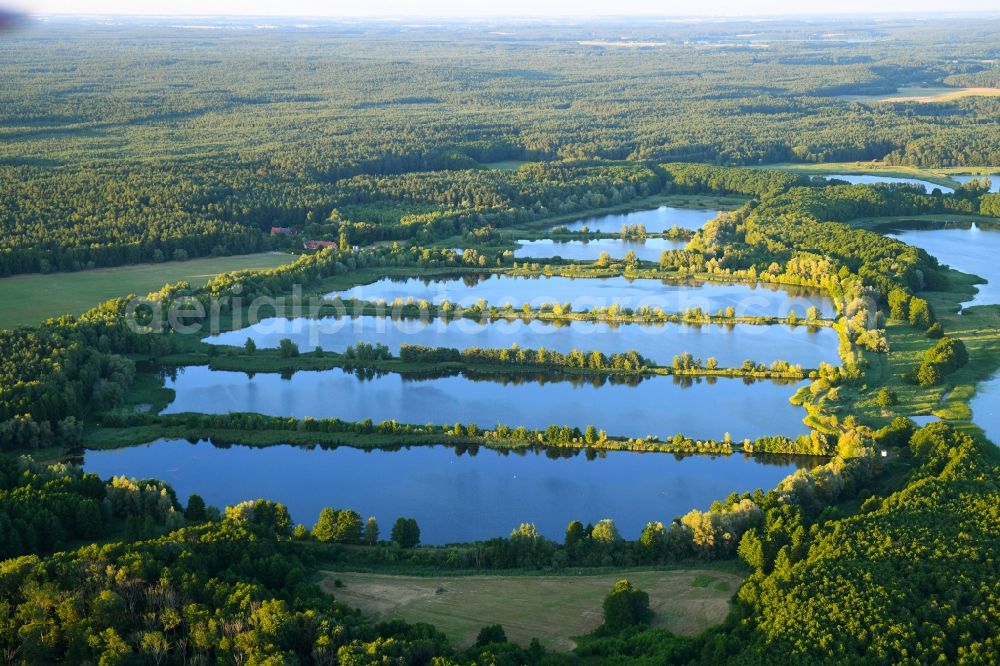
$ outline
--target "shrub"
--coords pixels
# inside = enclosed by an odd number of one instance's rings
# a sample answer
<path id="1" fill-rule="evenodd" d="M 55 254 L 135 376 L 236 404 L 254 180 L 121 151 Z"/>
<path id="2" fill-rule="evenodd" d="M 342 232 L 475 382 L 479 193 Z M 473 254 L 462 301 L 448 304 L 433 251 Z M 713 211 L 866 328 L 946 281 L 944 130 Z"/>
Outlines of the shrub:
<path id="1" fill-rule="evenodd" d="M 300 352 L 298 345 L 289 339 L 285 338 L 279 342 L 279 355 L 283 358 L 287 358 L 298 357 Z"/>
<path id="2" fill-rule="evenodd" d="M 604 626 L 612 631 L 619 631 L 632 626 L 648 623 L 652 617 L 652 612 L 649 608 L 649 597 L 647 593 L 634 588 L 628 580 L 623 579 L 617 582 L 603 602 Z"/>
<path id="3" fill-rule="evenodd" d="M 477 647 L 484 647 L 491 644 L 507 642 L 507 638 L 501 624 L 494 624 L 492 625 L 484 626 L 480 631 L 477 637 L 476 644 Z"/>
<path id="4" fill-rule="evenodd" d="M 391 540 L 396 543 L 402 548 L 407 549 L 415 547 L 420 542 L 420 532 L 419 527 L 415 519 L 399 517 L 395 523 L 391 532 Z"/>

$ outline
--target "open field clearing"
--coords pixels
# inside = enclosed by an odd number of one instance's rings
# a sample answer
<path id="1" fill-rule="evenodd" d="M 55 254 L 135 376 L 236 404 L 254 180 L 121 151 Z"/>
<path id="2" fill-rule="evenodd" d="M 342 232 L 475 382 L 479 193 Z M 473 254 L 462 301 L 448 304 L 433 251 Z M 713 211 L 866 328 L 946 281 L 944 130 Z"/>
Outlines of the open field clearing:
<path id="1" fill-rule="evenodd" d="M 526 160 L 505 160 L 493 162 L 483 163 L 481 168 L 509 171 L 517 170 L 522 165 L 528 163 Z"/>
<path id="2" fill-rule="evenodd" d="M 741 578 L 734 574 L 711 570 L 673 570 L 669 571 L 624 571 L 597 575 L 497 576 L 411 576 L 328 571 L 321 586 L 339 601 L 382 619 L 401 618 L 411 622 L 431 622 L 459 646 L 471 646 L 482 626 L 500 622 L 510 640 L 526 644 L 536 636 L 547 648 L 565 651 L 574 648 L 572 637 L 591 631 L 602 623 L 602 601 L 617 580 L 625 578 L 649 594 L 651 607 L 655 613 L 653 624 L 680 635 L 694 635 L 724 620 Z M 340 580 L 344 587 L 336 588 L 334 580 Z"/>
<path id="3" fill-rule="evenodd" d="M 902 102 L 916 102 L 920 103 L 947 102 L 966 97 L 981 96 L 991 97 L 1000 96 L 1000 88 L 982 87 L 953 88 L 949 87 L 902 87 L 894 94 L 886 96 L 864 96 L 855 98 L 859 101 Z"/>
<path id="4" fill-rule="evenodd" d="M 49 318 L 67 314 L 79 314 L 108 299 L 133 293 L 142 295 L 158 289 L 168 282 L 188 281 L 194 286 L 200 286 L 218 274 L 237 270 L 270 268 L 294 261 L 296 256 L 277 252 L 221 257 L 208 257 L 179 262 L 125 266 L 68 273 L 34 274 L 15 276 L 0 279 L 0 303 L 4 303 L 0 315 L 0 329 L 39 324 Z"/>
<path id="5" fill-rule="evenodd" d="M 951 271 L 948 275 L 952 290 L 923 292 L 949 334 L 962 339 L 974 361 L 949 376 L 945 383 L 929 387 L 921 387 L 905 381 L 902 374 L 918 365 L 926 347 L 926 340 L 921 332 L 902 324 L 890 323 L 887 332 L 891 350 L 886 358 L 868 355 L 872 368 L 867 377 L 870 395 L 874 395 L 874 388 L 884 386 L 897 393 L 902 404 L 907 406 L 908 415 L 932 415 L 951 422 L 957 427 L 978 430 L 973 424 L 969 402 L 976 393 L 977 384 L 987 381 L 997 370 L 997 359 L 1000 354 L 1000 313 L 995 306 L 989 305 L 958 311 L 959 304 L 970 299 L 976 286 L 974 277 Z M 858 405 L 873 418 L 878 412 L 870 398 Z"/>

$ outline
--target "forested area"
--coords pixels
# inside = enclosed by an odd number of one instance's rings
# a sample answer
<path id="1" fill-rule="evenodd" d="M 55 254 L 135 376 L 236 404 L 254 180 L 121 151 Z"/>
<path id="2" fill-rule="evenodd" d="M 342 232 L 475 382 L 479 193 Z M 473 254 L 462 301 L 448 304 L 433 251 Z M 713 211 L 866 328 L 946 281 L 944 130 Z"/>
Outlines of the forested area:
<path id="1" fill-rule="evenodd" d="M 95 308 L 79 319 L 68 317 L 48 322 L 38 329 L 0 330 L 0 450 L 33 449 L 56 445 L 74 447 L 81 442 L 84 417 L 121 405 L 135 375 L 135 363 L 124 355 L 131 353 L 161 353 L 170 348 L 170 340 L 161 336 L 136 334 L 123 317 L 125 301 L 121 299 Z"/>
<path id="2" fill-rule="evenodd" d="M 402 623 L 369 624 L 356 612 L 339 606 L 309 581 L 313 560 L 284 538 L 280 518 L 285 508 L 258 501 L 232 513 L 222 522 L 189 527 L 158 539 L 89 546 L 47 558 L 31 556 L 0 563 L 5 598 L 0 606 L 0 640 L 7 655 L 27 663 L 100 663 L 104 664 L 221 662 L 238 663 L 369 663 L 373 658 L 420 663 L 448 651 L 445 638 L 429 626 L 409 626 Z"/>
<path id="3" fill-rule="evenodd" d="M 136 173 L 126 170 L 97 173 L 90 171 L 55 172 L 0 163 L 0 275 L 31 272 L 67 271 L 118 265 L 181 259 L 212 254 L 237 254 L 258 251 L 267 247 L 267 239 L 243 220 L 236 220 L 217 214 L 209 203 L 220 198 L 218 190 L 169 173 Z"/>
<path id="4" fill-rule="evenodd" d="M 0 43 L 0 74 L 6 82 L 0 102 L 0 275 L 67 270 L 261 250 L 271 244 L 263 234 L 272 226 L 293 226 L 315 237 L 361 244 L 384 239 L 437 239 L 474 227 L 610 205 L 660 190 L 657 175 L 635 166 L 581 172 L 536 166 L 523 173 L 475 169 L 498 160 L 760 163 L 884 159 L 897 164 L 974 166 L 1000 163 L 1000 136 L 992 123 L 1000 108 L 1000 98 L 968 98 L 933 104 L 858 102 L 849 95 L 892 91 L 902 85 L 958 85 L 989 79 L 997 28 L 991 22 L 932 25 L 902 19 L 878 25 L 836 25 L 844 40 L 820 37 L 818 24 L 781 23 L 765 28 L 734 22 L 707 34 L 695 25 L 629 26 L 626 33 L 653 47 L 619 47 L 620 26 L 522 26 L 487 34 L 452 24 L 402 32 L 377 24 L 359 31 L 332 23 L 307 30 L 288 25 L 230 35 L 222 45 L 192 30 L 155 22 L 114 26 L 61 22 L 30 28 Z M 723 190 L 761 193 L 761 187 L 729 181 Z M 783 175 L 767 189 L 782 189 L 805 179 Z M 65 64 L 55 43 L 69 44 L 77 58 Z M 966 36 L 957 47 L 948 37 L 956 30 Z"/>
<path id="5" fill-rule="evenodd" d="M 905 306 L 904 316 L 912 325 L 929 330 L 935 322 L 934 313 L 914 292 L 943 283 L 934 260 L 923 252 L 879 234 L 831 221 L 860 214 L 890 215 L 895 211 L 940 210 L 946 201 L 973 202 L 983 193 L 975 188 L 944 196 L 927 196 L 905 187 L 876 187 L 812 184 L 779 172 L 672 164 L 654 169 L 640 166 L 606 167 L 541 166 L 520 170 L 514 180 L 490 177 L 497 197 L 510 182 L 532 183 L 537 176 L 547 183 L 567 183 L 570 192 L 589 177 L 659 182 L 690 192 L 739 192 L 760 197 L 734 213 L 721 215 L 696 234 L 685 250 L 665 252 L 659 266 L 665 273 L 649 272 L 650 277 L 706 273 L 726 279 L 805 285 L 825 288 L 847 308 L 845 358 L 850 358 L 856 347 L 881 352 L 887 347 L 880 329 L 866 325 L 872 305 L 863 301 L 867 292 L 892 310 Z M 48 447 L 58 436 L 71 446 L 79 439 L 80 420 L 93 411 L 101 412 L 119 405 L 135 371 L 125 354 L 169 352 L 174 342 L 170 336 L 136 334 L 128 327 L 125 299 L 110 302 L 78 319 L 49 322 L 36 331 L 23 330 L 3 333 L 4 348 L 1 443 L 6 448 Z M 167 286 L 151 297 L 165 306 L 176 299 L 196 297 L 208 312 L 213 297 L 226 297 L 238 292 L 246 303 L 256 297 L 286 294 L 295 284 L 306 285 L 371 266 L 460 267 L 469 262 L 479 267 L 482 257 L 457 255 L 454 251 L 393 244 L 359 252 L 328 249 L 277 269 L 221 276 L 195 291 L 185 284 Z M 454 205 L 462 186 L 418 175 L 394 177 L 401 198 L 439 196 L 443 205 Z M 933 384 L 951 365 L 930 361 L 923 382 Z M 844 361 L 846 374 L 858 373 L 862 359 Z M 544 365 L 573 365 L 568 359 L 546 359 Z M 621 316 L 652 317 L 653 313 L 622 311 Z M 682 318 L 700 321 L 702 313 L 687 313 Z M 620 266 L 609 274 L 634 271 L 634 267 Z M 597 359 L 603 368 L 617 365 L 609 359 Z M 678 363 L 677 371 L 697 369 L 687 363 Z M 526 267 L 517 270 L 533 275 L 544 272 Z M 928 330 L 938 337 L 945 332 Z M 666 320 L 666 312 L 654 319 Z"/>
<path id="6" fill-rule="evenodd" d="M 840 293 L 839 288 L 830 281 L 856 274 L 866 286 L 877 289 L 880 301 L 895 287 L 916 291 L 942 285 L 936 261 L 921 250 L 875 232 L 854 228 L 843 221 L 862 217 L 918 214 L 948 211 L 976 212 L 983 194 L 979 189 L 960 190 L 955 195 L 923 195 L 917 187 L 828 184 L 823 179 L 812 183 L 782 172 L 676 164 L 664 165 L 671 182 L 688 192 L 725 192 L 735 188 L 759 198 L 733 213 L 719 216 L 698 232 L 685 251 L 666 252 L 661 264 L 711 272 L 741 272 L 757 279 L 772 279 L 826 287 Z"/>
<path id="7" fill-rule="evenodd" d="M 858 513 L 803 531 L 776 512 L 754 538 L 740 541 L 741 555 L 758 571 L 738 595 L 744 619 L 730 635 L 718 635 L 719 654 L 764 664 L 785 659 L 925 663 L 942 660 L 953 663 L 981 664 L 996 663 L 1000 650 L 997 640 L 998 595 L 996 508 L 1000 495 L 996 450 L 942 424 L 932 424 L 915 433 L 909 446 L 918 464 L 901 489 L 885 496 L 873 495 L 862 503 Z"/>
<path id="8" fill-rule="evenodd" d="M 160 531 L 177 529 L 184 524 L 183 514 L 172 489 L 157 480 L 137 481 L 114 477 L 105 482 L 95 475 L 83 473 L 78 467 L 65 465 L 44 466 L 26 456 L 17 458 L 0 453 L 0 560 L 29 554 L 42 555 L 63 549 L 73 542 L 98 539 L 123 531 L 127 541 L 156 536 Z"/>
<path id="9" fill-rule="evenodd" d="M 30 272 L 64 271 L 203 256 L 248 253 L 283 244 L 263 234 L 272 226 L 293 226 L 308 238 L 365 245 L 382 240 L 431 241 L 489 225 L 504 226 L 541 217 L 616 205 L 660 191 L 663 181 L 652 169 L 639 165 L 606 166 L 534 164 L 518 171 L 476 170 L 425 172 L 394 176 L 360 176 L 333 183 L 312 183 L 293 179 L 264 182 L 203 164 L 179 166 L 180 174 L 75 174 L 68 172 L 50 174 L 24 167 L 12 168 L 0 181 L 0 275 Z"/>

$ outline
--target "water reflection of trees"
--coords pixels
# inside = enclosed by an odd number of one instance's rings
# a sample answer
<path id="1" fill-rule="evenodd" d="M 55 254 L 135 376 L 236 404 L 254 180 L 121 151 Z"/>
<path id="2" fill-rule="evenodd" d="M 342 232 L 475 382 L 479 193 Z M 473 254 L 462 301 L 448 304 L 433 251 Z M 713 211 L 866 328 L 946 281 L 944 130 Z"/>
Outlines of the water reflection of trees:
<path id="1" fill-rule="evenodd" d="M 598 388 L 607 385 L 615 385 L 636 386 L 652 377 L 652 375 L 622 374 L 587 374 L 567 373 L 556 370 L 507 373 L 466 369 L 461 371 L 462 376 L 471 381 L 499 383 L 503 385 L 521 385 L 535 383 L 542 385 L 567 382 L 576 387 L 589 385 Z"/>
<path id="2" fill-rule="evenodd" d="M 257 445 L 247 444 L 237 438 L 214 435 L 207 439 L 191 437 L 180 440 L 195 446 L 206 443 L 218 449 L 226 450 L 234 448 L 257 449 L 273 446 L 286 446 L 307 450 L 335 451 L 341 448 L 355 449 L 368 453 L 395 453 L 417 449 L 450 449 L 456 457 L 477 457 L 484 446 L 476 443 L 396 444 L 361 447 L 341 443 L 321 442 L 304 444 L 278 443 L 267 445 Z M 792 466 L 798 469 L 809 469 L 826 460 L 815 456 L 773 453 L 758 453 L 750 454 L 735 452 L 731 454 L 690 452 L 630 451 L 616 451 L 624 455 L 637 456 L 668 457 L 679 462 L 694 456 L 702 456 L 711 459 L 736 456 L 759 464 L 783 467 Z M 521 457 L 540 456 L 553 460 L 577 458 L 582 454 L 587 461 L 605 460 L 613 450 L 590 447 L 549 446 L 542 444 L 522 446 L 498 446 L 485 446 L 497 455 L 507 457 L 513 455 Z M 82 465 L 84 459 L 81 452 L 70 460 Z M 172 440 L 160 440 L 159 443 L 168 443 Z"/>
<path id="3" fill-rule="evenodd" d="M 773 377 L 760 377 L 737 375 L 729 377 L 722 375 L 670 375 L 674 384 L 683 388 L 689 388 L 694 385 L 704 383 L 708 385 L 713 385 L 717 384 L 720 378 L 741 379 L 744 385 L 752 385 L 758 382 L 770 382 L 782 386 L 789 386 L 797 384 L 801 380 L 793 378 Z"/>
<path id="4" fill-rule="evenodd" d="M 473 287 L 488 280 L 495 275 L 488 273 L 465 273 L 467 274 L 462 274 L 461 279 L 464 286 L 469 287 Z"/>

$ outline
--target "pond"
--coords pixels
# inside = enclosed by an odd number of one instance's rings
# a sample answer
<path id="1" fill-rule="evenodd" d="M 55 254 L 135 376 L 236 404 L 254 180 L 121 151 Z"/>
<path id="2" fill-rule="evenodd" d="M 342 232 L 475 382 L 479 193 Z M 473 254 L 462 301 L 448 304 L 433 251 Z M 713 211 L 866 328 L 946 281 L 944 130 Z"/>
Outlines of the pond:
<path id="1" fill-rule="evenodd" d="M 985 179 L 990 179 L 990 190 L 988 191 L 995 193 L 1000 192 L 1000 174 L 991 174 L 989 175 L 978 176 L 968 175 L 951 175 L 950 177 L 954 180 L 962 184 L 967 183 L 974 179 L 980 180 Z"/>
<path id="2" fill-rule="evenodd" d="M 208 441 L 160 440 L 148 445 L 105 451 L 86 451 L 83 468 L 104 478 L 115 475 L 168 481 L 183 502 L 194 492 L 202 496 L 208 504 L 221 507 L 261 497 L 286 504 L 294 520 L 312 526 L 323 506 L 356 509 L 364 519 L 373 514 L 380 523 L 382 539 L 388 539 L 392 524 L 400 515 L 417 519 L 422 543 L 435 545 L 505 536 L 522 522 L 533 522 L 544 536 L 562 541 L 567 524 L 576 518 L 585 524 L 612 517 L 625 538 L 637 539 L 648 520 L 666 522 L 695 508 L 703 510 L 732 493 L 771 488 L 803 463 L 801 458 L 732 456 L 721 457 L 601 452 L 592 460 L 583 452 L 558 450 L 551 456 L 539 451 L 501 452 L 484 448 L 469 451 L 443 446 L 418 446 L 399 450 L 311 449 L 282 445 L 259 449 L 240 445 L 218 449 Z"/>
<path id="3" fill-rule="evenodd" d="M 693 230 L 700 229 L 705 223 L 719 214 L 720 210 L 678 208 L 662 206 L 655 209 L 616 214 L 612 214 L 581 219 L 570 223 L 557 225 L 557 227 L 564 227 L 572 231 L 578 231 L 585 227 L 590 231 L 613 233 L 620 232 L 622 226 L 645 225 L 647 232 L 659 233 L 664 232 L 675 226 Z"/>
<path id="4" fill-rule="evenodd" d="M 278 374 L 262 373 L 249 377 L 246 373 L 212 370 L 202 365 L 179 369 L 164 385 L 177 393 L 163 413 L 199 412 L 217 414 L 253 412 L 272 416 L 330 418 L 358 421 L 370 418 L 376 422 L 388 420 L 414 424 L 474 423 L 488 429 L 499 423 L 541 429 L 553 424 L 583 427 L 592 424 L 616 436 L 643 437 L 657 434 L 661 439 L 679 433 L 698 439 L 721 439 L 727 431 L 736 439 L 775 435 L 793 436 L 805 433 L 804 412 L 788 401 L 796 386 L 767 380 L 750 384 L 731 378 L 685 382 L 670 376 L 651 376 L 634 385 L 609 381 L 597 386 L 577 376 L 571 381 L 555 376 L 517 375 L 501 377 L 472 377 L 461 375 L 415 379 L 392 373 L 365 379 L 341 369 L 296 372 L 286 379 Z"/>
<path id="5" fill-rule="evenodd" d="M 519 246 L 514 253 L 515 259 L 547 259 L 558 257 L 569 260 L 582 261 L 596 260 L 602 252 L 607 252 L 611 258 L 622 259 L 628 251 L 632 250 L 640 261 L 658 262 L 662 252 L 666 250 L 683 249 L 688 243 L 684 240 L 671 240 L 663 238 L 648 238 L 644 240 L 601 239 L 560 241 L 548 239 L 536 240 L 518 240 Z"/>
<path id="6" fill-rule="evenodd" d="M 821 362 L 839 365 L 837 332 L 831 328 L 790 327 L 786 325 L 760 326 L 746 324 L 694 326 L 674 323 L 649 325 L 581 321 L 503 320 L 482 323 L 469 319 L 400 319 L 370 316 L 344 318 L 269 318 L 247 328 L 206 338 L 209 344 L 240 346 L 250 337 L 258 348 L 277 348 L 282 339 L 291 339 L 305 352 L 320 346 L 326 351 L 341 352 L 360 341 L 386 344 L 395 355 L 402 344 L 460 348 L 507 348 L 513 344 L 530 349 L 544 348 L 565 353 L 575 349 L 610 354 L 634 350 L 664 365 L 670 363 L 675 355 L 686 351 L 703 360 L 713 357 L 724 367 L 738 366 L 746 359 L 770 363 L 779 359 L 808 368 L 817 368 Z"/>
<path id="7" fill-rule="evenodd" d="M 890 235 L 912 245 L 922 248 L 942 262 L 960 271 L 977 275 L 987 280 L 986 284 L 977 285 L 979 291 L 972 300 L 965 302 L 965 306 L 1000 304 L 1000 231 L 979 229 L 974 223 L 970 229 L 957 228 L 901 231 Z M 1000 374 L 976 386 L 976 394 L 970 402 L 974 420 L 994 443 L 1000 444 L 1000 410 L 996 407 L 1000 401 Z"/>
<path id="8" fill-rule="evenodd" d="M 351 298 L 372 301 L 403 299 L 427 300 L 436 304 L 446 300 L 469 308 L 481 299 L 494 306 L 511 305 L 519 310 L 525 302 L 535 307 L 545 304 L 570 303 L 576 312 L 616 304 L 622 307 L 636 308 L 642 306 L 658 307 L 667 312 L 678 312 L 697 306 L 710 313 L 732 306 L 737 315 L 757 316 L 766 315 L 786 316 L 793 308 L 801 318 L 810 306 L 817 306 L 824 317 L 833 317 L 834 307 L 831 299 L 814 290 L 763 284 L 753 285 L 741 283 L 672 281 L 651 279 L 629 279 L 621 276 L 604 278 L 532 277 L 490 274 L 480 274 L 454 277 L 397 279 L 383 278 L 375 282 L 328 294 L 327 298 Z"/>
<path id="9" fill-rule="evenodd" d="M 822 178 L 839 180 L 854 184 L 874 184 L 879 183 L 916 185 L 924 187 L 927 193 L 931 193 L 935 189 L 939 189 L 943 193 L 954 193 L 954 188 L 940 185 L 924 180 L 909 178 L 868 175 L 844 174 L 823 174 Z"/>

